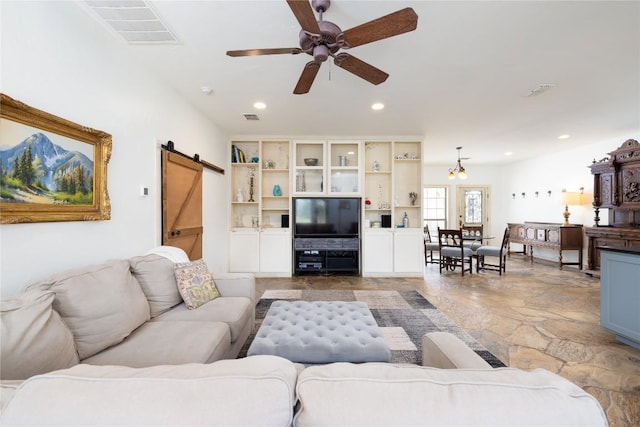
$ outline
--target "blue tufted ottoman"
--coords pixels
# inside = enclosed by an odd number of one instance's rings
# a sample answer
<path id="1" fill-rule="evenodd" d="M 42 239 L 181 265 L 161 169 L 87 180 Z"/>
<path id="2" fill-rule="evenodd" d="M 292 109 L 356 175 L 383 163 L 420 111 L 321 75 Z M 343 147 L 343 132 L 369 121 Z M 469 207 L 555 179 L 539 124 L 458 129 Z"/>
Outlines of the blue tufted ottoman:
<path id="1" fill-rule="evenodd" d="M 294 301 L 274 301 L 271 306 L 247 353 L 248 356 L 262 354 L 281 356 L 291 361 L 308 364 L 319 364 L 337 362 L 390 362 L 390 350 L 385 342 L 381 332 L 367 305 L 361 302 L 320 301 L 316 302 Z"/>

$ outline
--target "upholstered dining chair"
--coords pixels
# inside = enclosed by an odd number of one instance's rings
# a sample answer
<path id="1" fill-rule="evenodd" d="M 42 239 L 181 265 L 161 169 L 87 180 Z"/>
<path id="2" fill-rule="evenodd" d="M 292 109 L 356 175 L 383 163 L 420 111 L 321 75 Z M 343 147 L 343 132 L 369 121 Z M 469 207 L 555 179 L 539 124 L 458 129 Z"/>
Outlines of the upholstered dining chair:
<path id="1" fill-rule="evenodd" d="M 434 252 L 439 252 L 439 243 L 432 240 L 430 232 L 428 226 L 424 226 L 424 244 L 425 264 L 434 264 L 439 262 L 439 258 L 434 258 Z"/>
<path id="2" fill-rule="evenodd" d="M 463 246 L 462 231 L 455 229 L 442 229 L 438 228 L 438 237 L 440 257 L 439 264 L 439 270 L 441 274 L 443 269 L 452 271 L 461 266 L 462 277 L 467 270 L 472 275 L 472 267 L 473 253 L 471 249 Z M 468 268 L 465 268 L 465 264 L 468 264 Z"/>
<path id="3" fill-rule="evenodd" d="M 488 246 L 481 246 L 475 251 L 476 259 L 476 271 L 485 270 L 485 269 L 489 270 L 498 271 L 501 276 L 503 272 L 506 273 L 506 262 L 510 233 L 509 227 L 506 227 L 504 233 L 501 245 L 500 247 Z M 498 263 L 494 264 L 488 263 L 485 258 L 488 257 L 493 257 L 498 258 Z"/>

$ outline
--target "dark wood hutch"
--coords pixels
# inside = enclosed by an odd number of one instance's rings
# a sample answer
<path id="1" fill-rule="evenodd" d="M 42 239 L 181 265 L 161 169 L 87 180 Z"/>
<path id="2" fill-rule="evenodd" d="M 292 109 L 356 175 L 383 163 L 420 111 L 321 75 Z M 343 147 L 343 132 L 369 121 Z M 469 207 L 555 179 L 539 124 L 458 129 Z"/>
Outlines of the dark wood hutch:
<path id="1" fill-rule="evenodd" d="M 640 144 L 637 140 L 629 139 L 622 144 L 619 148 L 609 153 L 609 156 L 598 161 L 594 160 L 590 168 L 594 178 L 593 205 L 595 213 L 594 222 L 594 227 L 585 227 L 585 233 L 588 238 L 588 270 L 600 270 L 600 254 L 596 248 L 602 246 L 628 247 L 640 245 Z M 608 225 L 600 226 L 600 211 L 604 208 L 608 209 Z"/>

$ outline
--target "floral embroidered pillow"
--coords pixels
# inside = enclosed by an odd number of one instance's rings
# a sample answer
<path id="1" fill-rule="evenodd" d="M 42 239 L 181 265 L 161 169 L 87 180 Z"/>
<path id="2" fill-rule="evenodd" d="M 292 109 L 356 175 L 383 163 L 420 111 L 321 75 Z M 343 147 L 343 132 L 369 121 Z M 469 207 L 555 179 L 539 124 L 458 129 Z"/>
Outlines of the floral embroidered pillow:
<path id="1" fill-rule="evenodd" d="M 186 305 L 190 309 L 195 309 L 206 303 L 220 296 L 219 292 L 207 267 L 203 259 L 188 263 L 176 263 L 174 272 L 179 292 Z"/>

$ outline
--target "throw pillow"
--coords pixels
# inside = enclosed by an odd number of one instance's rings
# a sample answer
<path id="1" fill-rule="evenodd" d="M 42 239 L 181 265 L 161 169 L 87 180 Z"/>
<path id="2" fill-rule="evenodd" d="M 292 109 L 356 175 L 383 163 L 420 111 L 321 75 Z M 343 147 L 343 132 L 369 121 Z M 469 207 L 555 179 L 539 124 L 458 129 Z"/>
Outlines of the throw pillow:
<path id="1" fill-rule="evenodd" d="M 75 347 L 72 333 L 52 306 L 55 296 L 55 292 L 34 290 L 0 302 L 0 334 L 1 340 L 0 351 L 0 371 L 2 380 L 12 380 L 25 379 L 35 375 L 70 367 L 80 363 Z"/>
<path id="2" fill-rule="evenodd" d="M 220 296 L 219 292 L 207 267 L 203 259 L 189 263 L 180 263 L 176 264 L 174 273 L 176 278 L 178 289 L 186 305 L 190 309 L 195 309 L 206 303 Z"/>

